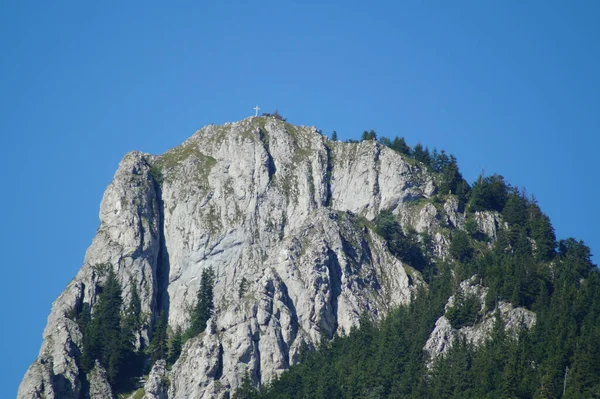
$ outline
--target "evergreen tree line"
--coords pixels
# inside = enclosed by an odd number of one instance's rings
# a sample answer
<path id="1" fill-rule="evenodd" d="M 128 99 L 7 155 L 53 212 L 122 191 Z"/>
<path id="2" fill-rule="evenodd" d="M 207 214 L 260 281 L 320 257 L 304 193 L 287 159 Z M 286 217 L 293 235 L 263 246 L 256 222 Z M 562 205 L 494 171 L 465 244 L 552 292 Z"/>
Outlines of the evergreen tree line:
<path id="1" fill-rule="evenodd" d="M 417 265 L 428 283 L 428 290 L 421 289 L 410 304 L 393 311 L 380 323 L 372 323 L 366 315 L 361 318 L 360 328 L 353 328 L 348 335 L 322 343 L 318 351 L 301 353 L 301 363 L 292 367 L 269 385 L 256 389 L 247 376 L 234 398 L 497 398 L 587 398 L 600 396 L 600 273 L 592 262 L 589 248 L 582 242 L 571 238 L 557 242 L 549 219 L 540 209 L 535 199 L 505 183 L 502 176 L 482 177 L 474 184 L 466 202 L 467 218 L 465 229 L 452 231 L 450 247 L 451 260 L 428 259 L 423 237 L 405 235 L 392 214 L 384 212 L 374 220 L 375 230 L 385 239 L 391 252 L 409 264 Z M 455 304 L 446 314 L 455 329 L 479 322 L 481 304 L 477 297 L 460 294 L 459 283 L 474 275 L 488 290 L 483 309 L 496 315 L 495 326 L 487 341 L 477 348 L 460 338 L 450 350 L 429 368 L 423 348 L 437 318 L 444 314 L 444 305 L 451 294 L 456 294 Z M 508 301 L 536 312 L 536 323 L 531 329 L 521 328 L 516 337 L 504 330 L 505 323 L 497 309 L 498 301 Z M 485 210 L 499 212 L 509 228 L 500 228 L 495 242 L 489 247 L 489 239 L 477 231 L 473 212 Z"/>
<path id="2" fill-rule="evenodd" d="M 154 323 L 151 341 L 145 349 L 142 344 L 136 350 L 136 336 L 147 322 L 141 311 L 141 301 L 135 284 L 131 283 L 132 291 L 129 303 L 124 308 L 122 297 L 122 288 L 111 266 L 105 265 L 101 268 L 108 271 L 106 282 L 100 289 L 97 302 L 92 313 L 88 304 L 84 304 L 80 312 L 73 315 L 83 335 L 83 342 L 79 363 L 81 370 L 87 374 L 93 369 L 97 360 L 106 369 L 109 382 L 116 392 L 129 391 L 134 385 L 134 380 L 149 370 L 154 363 L 161 359 L 166 360 L 168 366 L 172 365 L 179 357 L 182 347 L 186 340 L 195 336 L 204 331 L 214 308 L 213 297 L 214 273 L 211 268 L 203 270 L 196 303 L 190 313 L 190 326 L 184 333 L 180 327 L 174 330 L 169 328 L 165 312 L 161 311 Z"/>

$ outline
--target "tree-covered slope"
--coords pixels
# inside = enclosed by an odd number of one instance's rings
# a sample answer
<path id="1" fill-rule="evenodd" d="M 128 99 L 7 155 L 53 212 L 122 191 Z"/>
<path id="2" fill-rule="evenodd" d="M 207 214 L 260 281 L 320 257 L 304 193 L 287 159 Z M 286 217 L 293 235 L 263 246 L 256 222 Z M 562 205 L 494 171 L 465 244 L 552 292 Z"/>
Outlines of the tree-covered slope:
<path id="1" fill-rule="evenodd" d="M 452 182 L 460 176 L 453 157 L 442 157 L 451 161 L 440 167 L 437 151 L 433 156 L 419 146 L 413 152 L 398 138 L 393 141 L 382 139 L 387 145 L 419 159 L 431 168 L 442 183 L 450 186 L 450 194 L 458 194 L 464 211 L 464 223 L 452 231 L 448 258 L 428 257 L 427 238 L 404 234 L 394 214 L 381 212 L 374 221 L 374 229 L 384 237 L 392 253 L 411 264 L 419 265 L 428 285 L 416 293 L 413 301 L 393 311 L 381 321 L 375 323 L 366 315 L 361 320 L 360 328 L 353 328 L 347 336 L 337 336 L 331 342 L 323 341 L 317 352 L 304 352 L 302 362 L 257 391 L 248 379 L 236 393 L 235 398 L 583 398 L 600 397 L 600 273 L 592 263 L 589 249 L 581 242 L 571 238 L 556 242 L 552 225 L 533 198 L 510 186 L 500 176 L 482 177 L 470 187 Z M 441 355 L 436 356 L 424 349 L 437 320 L 444 315 L 453 328 L 454 339 Z M 509 330 L 500 310 L 500 304 L 524 307 L 536 315 L 530 329 L 523 325 Z M 477 230 L 476 220 L 482 211 L 498 213 L 502 221 L 496 238 L 486 236 Z M 475 343 L 469 338 L 468 328 L 481 322 L 487 316 L 491 326 L 483 340 Z M 485 293 L 482 298 L 462 295 L 461 286 L 475 280 Z M 452 306 L 446 303 L 453 296 Z"/>

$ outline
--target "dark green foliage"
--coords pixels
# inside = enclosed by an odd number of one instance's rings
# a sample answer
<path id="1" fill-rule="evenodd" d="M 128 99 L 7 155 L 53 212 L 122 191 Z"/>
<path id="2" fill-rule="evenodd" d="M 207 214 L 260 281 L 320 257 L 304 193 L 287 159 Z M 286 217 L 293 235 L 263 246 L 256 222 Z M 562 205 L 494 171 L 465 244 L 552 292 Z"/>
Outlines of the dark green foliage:
<path id="1" fill-rule="evenodd" d="M 452 155 L 447 155 L 443 149 L 439 154 L 435 148 L 430 160 L 430 165 L 433 171 L 440 174 L 441 178 L 438 187 L 441 194 L 453 194 L 457 195 L 461 203 L 465 203 L 470 189 L 469 185 L 463 178 L 459 170 L 456 158 Z"/>
<path id="2" fill-rule="evenodd" d="M 421 162 L 427 166 L 431 166 L 431 159 L 429 151 L 427 147 L 423 147 L 422 143 L 417 143 L 419 144 L 416 144 L 412 152 L 413 157 L 418 161 Z"/>
<path id="3" fill-rule="evenodd" d="M 240 283 L 238 293 L 238 297 L 239 299 L 243 298 L 244 295 L 247 290 L 248 286 L 248 282 L 246 278 L 244 277 L 242 277 L 242 279 Z"/>
<path id="4" fill-rule="evenodd" d="M 452 233 L 452 237 L 449 250 L 451 256 L 455 259 L 461 262 L 465 262 L 471 259 L 473 255 L 473 249 L 470 242 L 468 235 L 464 231 L 460 230 L 456 230 Z"/>
<path id="5" fill-rule="evenodd" d="M 404 137 L 396 137 L 392 141 L 386 137 L 381 137 L 379 140 L 380 143 L 398 152 L 403 154 L 410 155 L 411 153 L 410 147 L 406 143 Z"/>
<path id="6" fill-rule="evenodd" d="M 197 301 L 192 311 L 191 318 L 191 323 L 189 328 L 186 332 L 186 338 L 190 338 L 197 335 L 205 330 L 208 321 L 212 315 L 214 307 L 213 299 L 214 275 L 212 268 L 208 268 L 203 270 L 201 277 L 201 284 L 197 296 Z"/>
<path id="7" fill-rule="evenodd" d="M 107 372 L 108 379 L 113 388 L 125 383 L 130 374 L 126 371 L 127 363 L 133 356 L 133 346 L 131 340 L 131 331 L 125 328 L 121 311 L 122 307 L 121 287 L 111 266 L 108 272 L 108 276 L 94 309 L 91 319 L 87 316 L 80 322 L 84 333 L 82 353 L 79 360 L 83 371 L 87 373 L 93 368 L 95 359 L 99 360 Z M 86 309 L 83 314 L 90 314 Z"/>
<path id="8" fill-rule="evenodd" d="M 537 260 L 544 261 L 550 261 L 555 256 L 556 250 L 556 238 L 553 227 L 548 216 L 542 213 L 534 198 L 528 205 L 527 214 L 527 226 L 530 236 L 534 240 L 536 248 L 534 252 Z"/>
<path id="9" fill-rule="evenodd" d="M 381 136 L 378 141 L 383 145 L 389 148 L 391 148 L 391 143 L 392 143 L 390 139 L 384 136 Z"/>
<path id="10" fill-rule="evenodd" d="M 523 197 L 517 192 L 513 193 L 510 193 L 507 200 L 502 212 L 503 219 L 510 225 L 508 226 L 522 227 L 525 225 L 527 218 L 527 200 Z"/>
<path id="11" fill-rule="evenodd" d="M 375 231 L 386 240 L 387 245 L 390 252 L 404 262 L 419 270 L 424 270 L 428 262 L 421 249 L 417 233 L 412 231 L 405 235 L 400 225 L 397 221 L 395 216 L 391 212 L 385 211 L 380 213 L 374 221 L 375 225 Z"/>
<path id="12" fill-rule="evenodd" d="M 432 369 L 429 389 L 431 393 L 430 397 L 441 398 L 460 398 L 468 396 L 472 393 L 473 380 L 468 371 L 472 368 L 474 353 L 473 347 L 463 338 L 458 338 L 453 346 L 446 354 L 444 359 L 435 363 Z"/>
<path id="13" fill-rule="evenodd" d="M 366 131 L 366 130 L 362 133 L 361 140 L 361 141 L 370 140 L 376 141 L 377 140 L 377 136 L 374 130 Z"/>
<path id="14" fill-rule="evenodd" d="M 133 350 L 136 332 L 142 327 L 142 323 L 141 302 L 137 288 L 137 285 L 132 281 L 130 281 L 131 289 L 131 298 L 123 316 L 123 334 L 125 342 L 131 344 L 131 350 Z"/>
<path id="15" fill-rule="evenodd" d="M 338 140 L 338 136 L 336 131 L 334 130 L 332 133 L 331 137 L 331 141 L 336 141 Z"/>
<path id="16" fill-rule="evenodd" d="M 473 326 L 478 320 L 481 307 L 480 299 L 474 295 L 466 295 L 460 290 L 455 294 L 455 298 L 453 306 L 447 310 L 446 315 L 453 328 L 459 329 L 465 326 Z"/>
<path id="17" fill-rule="evenodd" d="M 474 211 L 492 210 L 495 211 L 502 212 L 508 199 L 508 192 L 509 188 L 504 181 L 503 177 L 498 175 L 494 175 L 489 177 L 481 177 L 473 186 L 470 193 L 469 210 Z"/>
<path id="18" fill-rule="evenodd" d="M 478 230 L 479 228 L 477 222 L 473 216 L 470 215 L 466 218 L 464 226 L 465 230 L 470 237 L 475 238 L 477 237 L 479 232 Z"/>
<path id="19" fill-rule="evenodd" d="M 126 311 L 126 315 L 131 317 L 133 324 L 134 329 L 138 329 L 141 327 L 142 321 L 141 304 L 141 300 L 138 292 L 137 285 L 134 280 L 130 281 L 131 287 L 131 295 L 130 302 L 128 306 Z"/>
<path id="20" fill-rule="evenodd" d="M 276 109 L 272 112 L 274 113 L 262 113 L 261 116 L 264 117 L 270 117 L 274 118 L 278 120 L 285 121 L 283 122 L 287 121 L 287 118 L 284 118 L 278 111 L 278 109 Z"/>
<path id="21" fill-rule="evenodd" d="M 410 155 L 410 148 L 406 143 L 404 137 L 395 137 L 391 144 L 390 148 L 398 152 L 408 155 Z"/>
<path id="22" fill-rule="evenodd" d="M 173 364 L 176 362 L 180 355 L 183 344 L 183 335 L 181 327 L 177 327 L 171 336 L 168 342 L 168 351 L 167 364 Z"/>
<path id="23" fill-rule="evenodd" d="M 116 383 L 117 377 L 122 365 L 123 357 L 121 350 L 122 343 L 121 314 L 122 302 L 120 285 L 114 273 L 111 268 L 107 281 L 100 296 L 93 315 L 91 326 L 92 339 L 95 345 L 93 351 L 102 364 L 106 369 L 109 380 L 113 385 Z"/>
<path id="24" fill-rule="evenodd" d="M 148 354 L 150 355 L 151 363 L 152 364 L 158 360 L 163 359 L 167 359 L 168 354 L 169 350 L 167 340 L 168 342 L 168 325 L 166 317 L 164 311 L 161 311 L 156 323 L 154 329 L 151 342 L 147 349 Z"/>
<path id="25" fill-rule="evenodd" d="M 570 282 L 576 282 L 576 280 L 587 277 L 587 276 L 592 269 L 591 254 L 590 250 L 582 241 L 578 241 L 572 238 L 559 241 L 558 246 L 560 265 L 559 270 L 560 276 L 566 279 Z"/>
<path id="26" fill-rule="evenodd" d="M 94 367 L 95 355 L 93 352 L 93 345 L 91 341 L 90 326 L 92 320 L 90 310 L 89 304 L 85 303 L 77 321 L 78 326 L 83 336 L 82 341 L 82 352 L 79 360 L 80 366 L 84 372 L 89 372 Z"/>
<path id="27" fill-rule="evenodd" d="M 252 381 L 248 373 L 246 373 L 242 381 L 241 386 L 237 389 L 231 399 L 250 399 L 259 398 L 257 389 L 253 386 Z"/>

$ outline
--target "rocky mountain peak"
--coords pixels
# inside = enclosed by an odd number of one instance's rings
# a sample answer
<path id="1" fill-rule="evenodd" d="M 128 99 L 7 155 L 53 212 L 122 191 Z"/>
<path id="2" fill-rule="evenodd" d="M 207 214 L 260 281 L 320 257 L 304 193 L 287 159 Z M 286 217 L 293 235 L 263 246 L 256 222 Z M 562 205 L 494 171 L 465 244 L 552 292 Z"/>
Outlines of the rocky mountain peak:
<path id="1" fill-rule="evenodd" d="M 179 146 L 157 156 L 132 151 L 124 157 L 100 204 L 100 226 L 84 258 L 82 269 L 53 304 L 39 357 L 30 367 L 20 387 L 18 398 L 48 398 L 111 397 L 105 370 L 99 365 L 86 377 L 79 365 L 84 336 L 74 316 L 89 307 L 93 314 L 109 267 L 113 270 L 122 287 L 123 304 L 128 303 L 136 286 L 143 321 L 136 333 L 136 349 L 148 348 L 160 313 L 165 314 L 170 331 L 188 328 L 205 269 L 214 271 L 214 312 L 204 332 L 186 342 L 178 359 L 170 369 L 157 362 L 147 380 L 145 397 L 178 398 L 228 397 L 247 374 L 255 384 L 266 383 L 298 361 L 302 348 L 315 348 L 322 339 L 349 332 L 365 313 L 377 320 L 392 308 L 408 302 L 423 280 L 419 272 L 391 254 L 384 240 L 373 231 L 372 221 L 381 211 L 392 212 L 406 230 L 415 230 L 432 238 L 432 256 L 445 256 L 448 250 L 448 230 L 463 225 L 465 217 L 452 195 L 442 203 L 431 200 L 437 190 L 434 176 L 421 164 L 371 139 L 356 143 L 331 142 L 314 127 L 296 126 L 272 117 L 251 117 L 238 122 L 205 126 Z M 498 214 L 484 212 L 477 219 L 479 230 L 492 235 L 498 227 Z"/>

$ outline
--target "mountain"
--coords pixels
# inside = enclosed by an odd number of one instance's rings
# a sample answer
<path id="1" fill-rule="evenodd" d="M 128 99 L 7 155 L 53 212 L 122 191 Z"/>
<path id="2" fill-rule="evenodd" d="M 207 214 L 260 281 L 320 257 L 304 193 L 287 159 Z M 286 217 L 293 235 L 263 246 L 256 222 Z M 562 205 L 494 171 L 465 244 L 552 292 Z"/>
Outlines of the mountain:
<path id="1" fill-rule="evenodd" d="M 390 314 L 433 295 L 436 276 L 445 275 L 447 283 L 435 308 L 419 351 L 429 354 L 423 367 L 433 368 L 458 341 L 483 346 L 499 323 L 514 337 L 535 327 L 537 318 L 533 305 L 541 290 L 507 295 L 508 286 L 497 275 L 469 266 L 500 245 L 506 251 L 519 251 L 523 242 L 532 259 L 549 265 L 556 255 L 553 229 L 536 204 L 511 189 L 500 177 L 483 178 L 471 188 L 461 177 L 455 159 L 442 152 L 432 154 L 418 146 L 411 150 L 397 140 L 376 139 L 374 132 L 365 132 L 364 141 L 344 143 L 327 139 L 315 127 L 293 126 L 276 115 L 248 118 L 239 122 L 204 127 L 179 146 L 159 156 L 133 152 L 125 155 L 101 202 L 99 228 L 87 252 L 81 269 L 53 305 L 38 358 L 29 368 L 19 388 L 18 398 L 115 398 L 226 398 L 239 388 L 265 386 L 288 375 L 283 372 L 307 357 L 307 353 L 358 331 L 357 327 L 387 322 Z M 448 264 L 448 274 L 439 272 Z"/>

